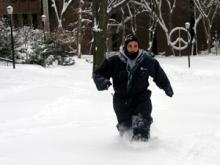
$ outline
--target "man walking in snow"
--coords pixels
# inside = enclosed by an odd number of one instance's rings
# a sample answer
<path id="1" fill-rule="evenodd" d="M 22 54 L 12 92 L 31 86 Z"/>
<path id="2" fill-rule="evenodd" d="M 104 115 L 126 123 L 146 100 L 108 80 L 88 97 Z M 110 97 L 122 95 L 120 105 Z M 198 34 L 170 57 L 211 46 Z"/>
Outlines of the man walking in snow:
<path id="1" fill-rule="evenodd" d="M 103 90 L 107 90 L 112 83 L 110 82 L 110 78 L 112 78 L 114 91 L 115 91 L 113 98 L 113 105 L 116 116 L 118 121 L 117 128 L 120 134 L 123 135 L 127 131 L 132 130 L 133 135 L 132 139 L 137 140 L 141 140 L 145 141 L 149 139 L 150 135 L 150 126 L 153 121 L 151 115 L 152 110 L 152 106 L 150 98 L 151 96 L 151 92 L 148 88 L 149 84 L 148 79 L 150 75 L 158 87 L 164 90 L 167 96 L 172 97 L 173 95 L 173 91 L 170 83 L 165 73 L 161 67 L 158 61 L 151 56 L 145 51 L 139 48 L 139 42 L 136 36 L 130 33 L 126 38 L 123 48 L 120 49 L 119 55 L 116 55 L 104 60 L 104 61 L 93 73 L 93 78 L 97 88 L 99 91 Z"/>

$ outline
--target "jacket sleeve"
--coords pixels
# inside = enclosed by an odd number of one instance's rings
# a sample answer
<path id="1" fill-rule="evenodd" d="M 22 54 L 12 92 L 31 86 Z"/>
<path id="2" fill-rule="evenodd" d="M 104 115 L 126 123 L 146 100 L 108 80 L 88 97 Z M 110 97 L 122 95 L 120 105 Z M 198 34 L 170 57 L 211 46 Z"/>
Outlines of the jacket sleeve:
<path id="1" fill-rule="evenodd" d="M 155 82 L 157 86 L 165 91 L 168 91 L 166 90 L 170 88 L 171 90 L 172 88 L 170 82 L 166 74 L 162 68 L 159 63 L 156 59 L 153 59 L 153 64 L 151 70 L 150 76 L 154 77 L 153 78 L 154 83 Z"/>
<path id="2" fill-rule="evenodd" d="M 92 75 L 95 84 L 98 90 L 103 90 L 107 89 L 103 87 L 104 83 L 108 81 L 109 82 L 110 82 L 109 80 L 111 76 L 111 68 L 110 64 L 111 66 L 109 59 L 105 59 L 103 63 L 93 72 L 93 77 Z"/>

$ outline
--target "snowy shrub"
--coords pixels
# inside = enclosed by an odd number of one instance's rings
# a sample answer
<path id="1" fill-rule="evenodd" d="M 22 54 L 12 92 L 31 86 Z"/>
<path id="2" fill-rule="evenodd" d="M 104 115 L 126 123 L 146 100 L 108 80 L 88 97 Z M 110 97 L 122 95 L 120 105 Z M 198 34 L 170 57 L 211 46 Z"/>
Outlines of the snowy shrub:
<path id="1" fill-rule="evenodd" d="M 75 61 L 73 57 L 64 57 L 63 64 L 63 65 L 68 66 L 66 65 L 71 65 L 75 64 Z"/>
<path id="2" fill-rule="evenodd" d="M 75 45 L 75 40 L 72 34 L 65 32 L 55 33 L 51 33 L 50 37 L 44 40 L 44 34 L 42 30 L 34 29 L 31 27 L 24 26 L 24 27 L 18 29 L 14 29 L 13 33 L 14 37 L 14 44 L 16 60 L 17 64 L 18 63 L 39 64 L 45 67 L 56 64 L 63 65 L 72 65 L 76 62 L 71 58 L 76 53 L 76 49 L 74 49 Z M 6 26 L 6 21 L 2 20 L 0 23 L 0 56 L 6 58 L 11 58 L 11 44 L 10 31 L 10 27 Z"/>
<path id="3" fill-rule="evenodd" d="M 36 56 L 36 53 L 35 53 L 39 46 L 41 47 L 43 43 L 43 33 L 41 30 L 30 28 L 32 27 L 29 27 L 25 26 L 21 28 L 17 30 L 16 29 L 16 33 L 18 37 L 18 38 L 15 42 L 20 46 L 16 48 L 17 56 L 17 60 L 20 60 L 21 63 L 30 63 L 32 58 L 36 58 L 32 56 Z"/>
<path id="4" fill-rule="evenodd" d="M 16 33 L 19 35 L 19 39 L 15 42 L 19 43 L 20 46 L 16 49 L 18 53 L 18 59 L 23 59 L 24 61 L 24 62 L 29 59 L 31 55 L 33 52 L 33 46 L 38 40 L 39 39 L 35 40 L 36 35 L 33 33 L 36 31 L 31 28 L 26 26 L 24 26 L 24 27 L 17 30 Z"/>
<path id="5" fill-rule="evenodd" d="M 0 21 L 0 56 L 5 58 L 9 58 L 9 57 L 11 53 L 11 47 L 10 32 L 10 28 L 6 25 L 6 21 L 3 19 L 1 20 Z"/>
<path id="6" fill-rule="evenodd" d="M 44 65 L 45 67 L 49 67 L 50 65 L 54 65 L 56 60 L 55 61 L 55 57 L 53 55 L 49 55 L 44 61 Z"/>
<path id="7" fill-rule="evenodd" d="M 72 65 L 76 62 L 74 62 L 70 60 L 73 55 L 74 55 L 73 53 L 65 43 L 61 42 L 58 40 L 56 40 L 51 37 L 52 38 L 48 39 L 45 43 L 36 45 L 36 46 L 34 49 L 31 57 L 30 60 L 31 63 L 36 63 L 41 65 L 45 67 L 56 64 L 56 63 L 60 65 Z"/>
<path id="8" fill-rule="evenodd" d="M 62 46 L 65 51 L 72 54 L 76 54 L 77 50 L 76 51 L 77 46 L 76 35 L 75 33 L 71 31 L 66 30 L 64 31 L 57 31 L 53 33 L 51 33 L 51 36 L 54 42 L 60 46 Z"/>
<path id="9" fill-rule="evenodd" d="M 21 29 L 20 29 L 18 33 L 20 34 L 20 40 L 23 44 L 18 50 L 20 54 L 19 55 L 19 59 L 24 59 L 24 63 L 29 63 L 43 65 L 41 66 L 47 67 L 51 65 L 57 64 L 62 65 L 66 65 L 66 62 L 64 62 L 65 57 L 73 56 L 74 55 L 72 50 L 69 45 L 69 42 L 64 41 L 60 35 L 59 36 L 52 33 L 50 37 L 45 40 L 44 39 L 44 35 L 42 30 L 36 30 L 32 29 L 29 27 L 25 27 Z M 65 37 L 66 40 L 69 40 L 68 37 Z"/>

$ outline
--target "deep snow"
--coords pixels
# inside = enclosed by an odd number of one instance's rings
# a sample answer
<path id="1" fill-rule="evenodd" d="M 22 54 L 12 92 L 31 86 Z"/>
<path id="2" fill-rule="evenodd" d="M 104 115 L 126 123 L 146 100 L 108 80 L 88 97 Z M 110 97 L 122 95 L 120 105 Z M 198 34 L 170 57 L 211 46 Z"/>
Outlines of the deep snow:
<path id="1" fill-rule="evenodd" d="M 175 94 L 173 98 L 167 97 L 163 91 L 156 87 L 152 80 L 150 87 L 152 91 L 153 113 L 154 122 L 152 126 L 152 140 L 145 144 L 130 143 L 124 139 L 120 138 L 115 127 L 116 121 L 112 106 L 112 87 L 109 91 L 97 92 L 91 77 L 92 64 L 85 62 L 85 58 L 90 58 L 84 55 L 83 59 L 76 59 L 76 65 L 67 67 L 54 67 L 46 69 L 39 66 L 29 65 L 17 65 L 17 69 L 14 70 L 10 67 L 0 65 L 0 164 L 3 165 L 74 165 L 112 165 L 123 164 L 130 165 L 139 164 L 144 165 L 148 164 L 157 165 L 217 165 L 220 161 L 219 155 L 220 151 L 220 77 L 220 56 L 207 56 L 192 56 L 192 68 L 187 69 L 187 57 L 157 57 L 172 83 Z"/>

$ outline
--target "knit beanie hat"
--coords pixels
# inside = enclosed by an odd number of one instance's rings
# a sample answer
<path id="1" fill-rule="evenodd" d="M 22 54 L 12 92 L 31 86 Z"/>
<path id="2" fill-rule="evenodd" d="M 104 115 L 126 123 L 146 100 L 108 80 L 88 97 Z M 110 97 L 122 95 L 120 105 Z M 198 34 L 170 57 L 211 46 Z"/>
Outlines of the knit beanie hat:
<path id="1" fill-rule="evenodd" d="M 134 34 L 128 34 L 125 39 L 124 46 L 125 49 L 127 49 L 127 46 L 129 42 L 134 41 L 138 42 L 139 45 L 139 42 L 137 38 Z"/>

